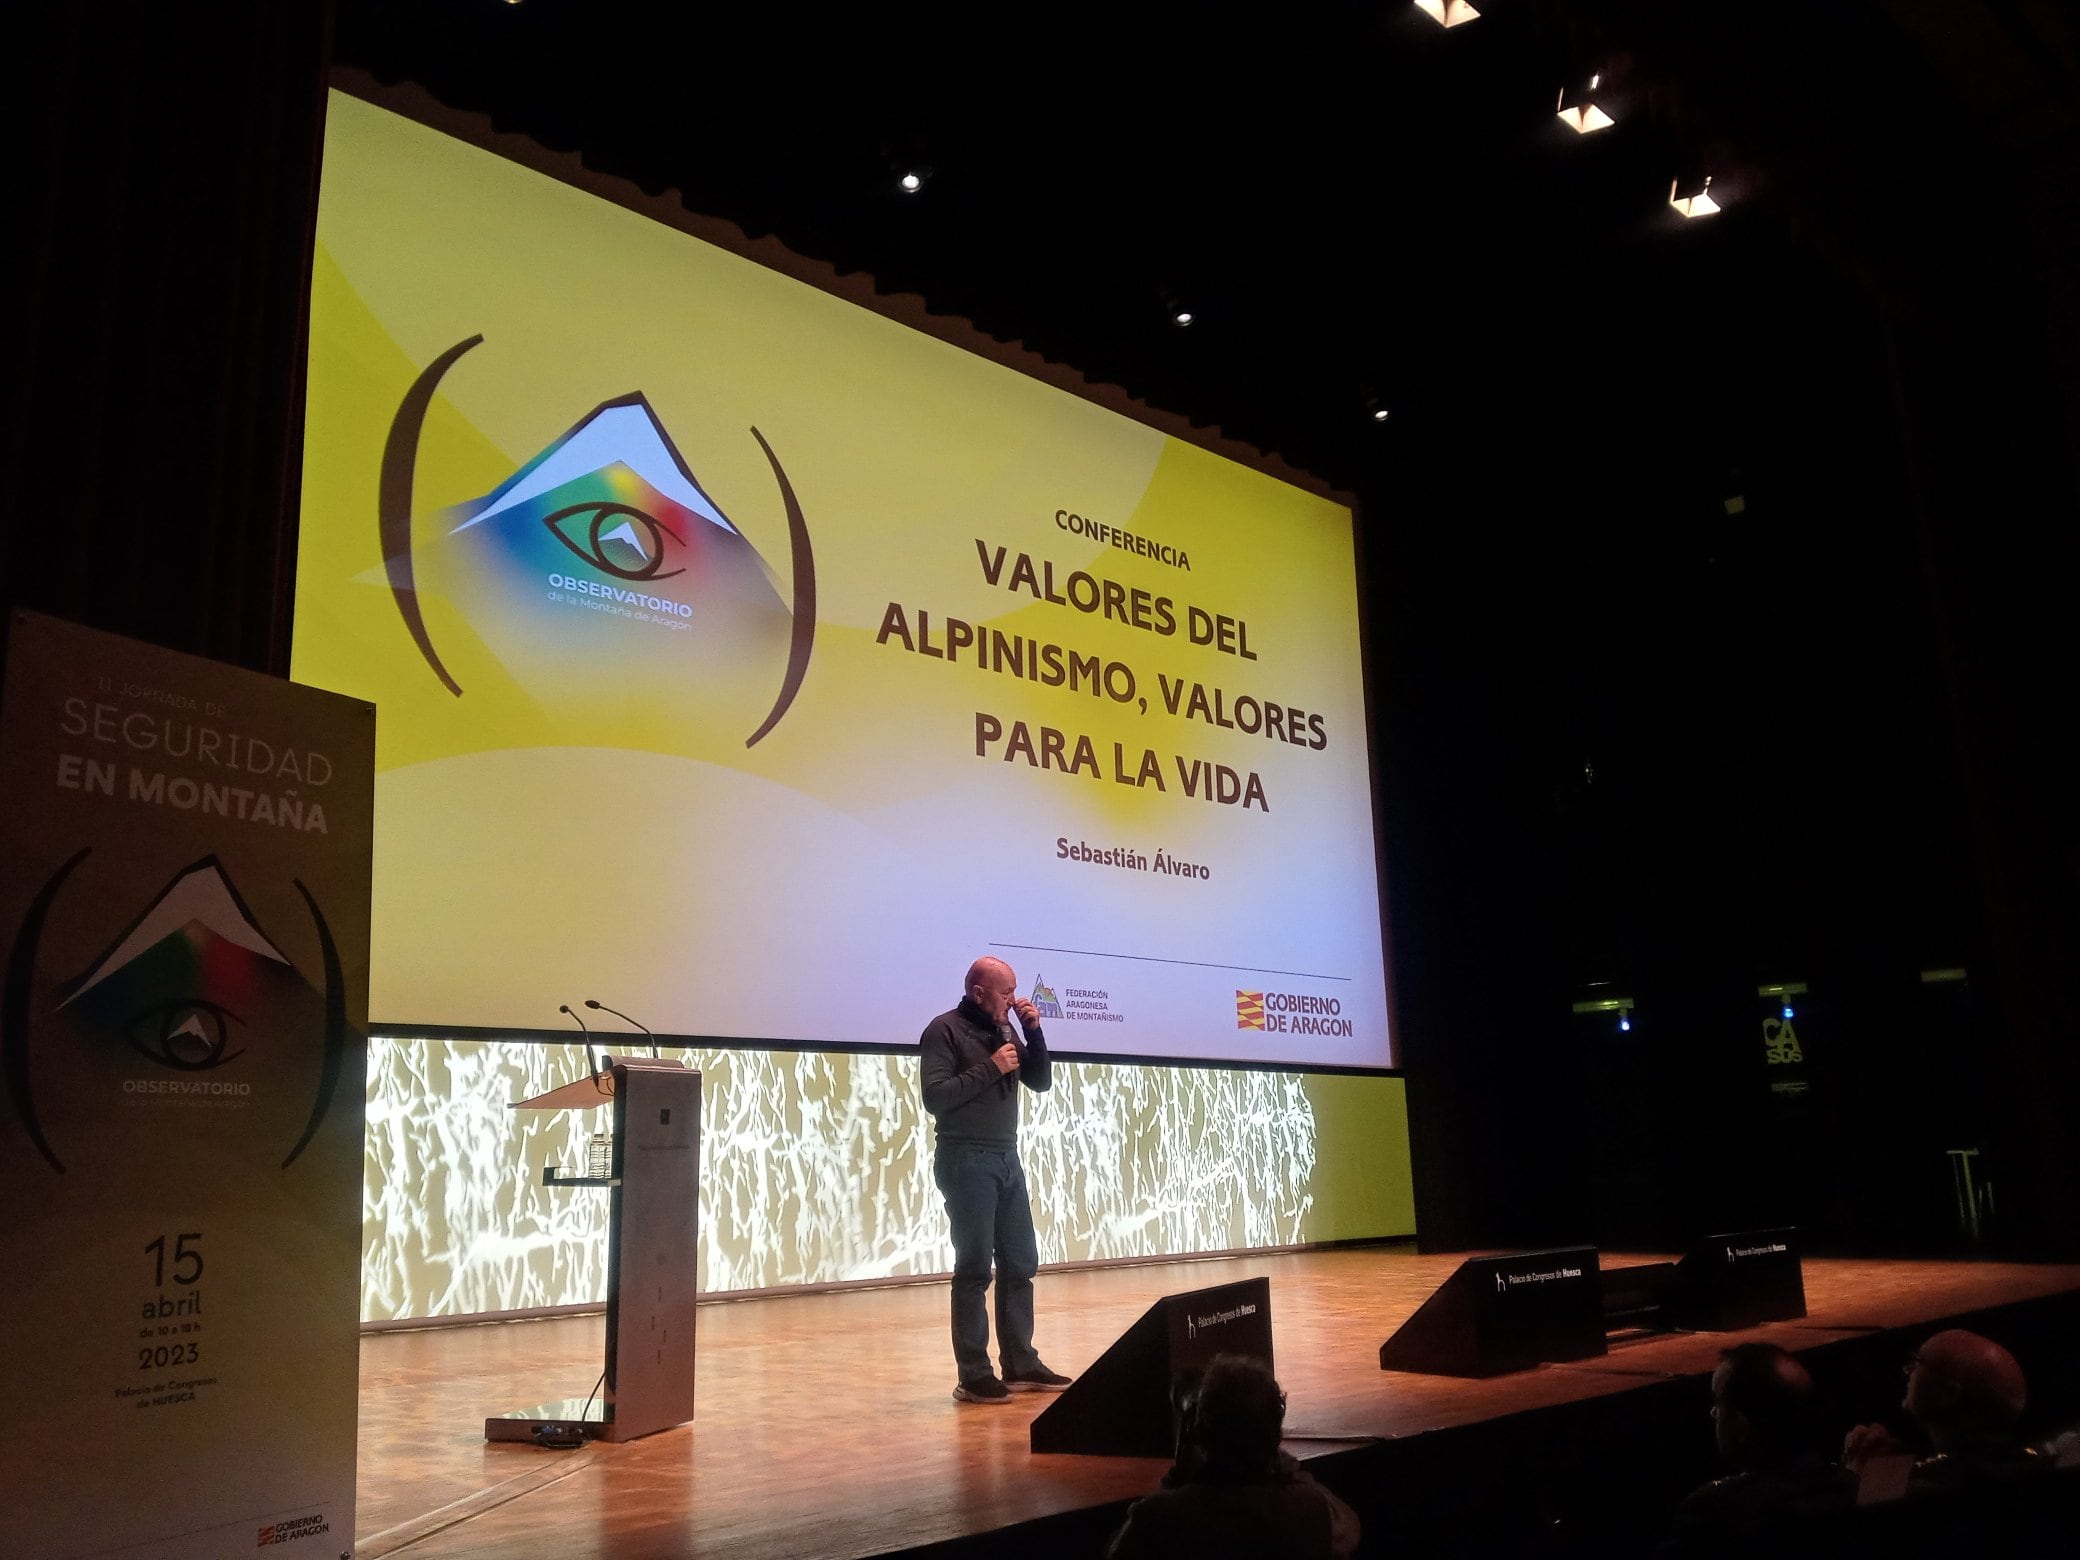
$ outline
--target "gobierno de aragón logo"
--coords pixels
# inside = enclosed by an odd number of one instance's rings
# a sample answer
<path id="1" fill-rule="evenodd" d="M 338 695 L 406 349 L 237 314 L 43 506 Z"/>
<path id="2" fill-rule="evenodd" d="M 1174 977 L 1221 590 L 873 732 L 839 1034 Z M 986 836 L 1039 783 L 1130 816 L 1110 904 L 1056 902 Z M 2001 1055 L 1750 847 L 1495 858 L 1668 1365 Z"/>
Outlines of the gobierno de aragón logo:
<path id="1" fill-rule="evenodd" d="M 1236 989 L 1236 1029 L 1349 1038 L 1355 1032 L 1352 1020 L 1342 1015 L 1340 999 L 1296 992 Z"/>

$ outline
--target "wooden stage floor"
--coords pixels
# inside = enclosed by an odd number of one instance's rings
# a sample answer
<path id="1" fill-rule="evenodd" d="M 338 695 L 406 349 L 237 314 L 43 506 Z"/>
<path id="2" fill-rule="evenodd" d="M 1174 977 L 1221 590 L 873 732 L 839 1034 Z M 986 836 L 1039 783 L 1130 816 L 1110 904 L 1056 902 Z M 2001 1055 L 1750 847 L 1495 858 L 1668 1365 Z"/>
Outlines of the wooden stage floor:
<path id="1" fill-rule="evenodd" d="M 707 1304 L 699 1312 L 698 1416 L 693 1423 L 637 1442 L 561 1452 L 482 1440 L 484 1415 L 585 1393 L 599 1372 L 604 1324 L 599 1315 L 365 1335 L 362 1345 L 357 1556 L 419 1560 L 732 1556 L 844 1560 L 950 1540 L 1146 1494 L 1165 1467 L 1159 1460 L 1032 1455 L 1027 1427 L 1050 1397 L 1024 1394 L 1003 1407 L 953 1403 L 944 1282 Z M 1269 1276 L 1277 1371 L 1289 1394 L 1289 1450 L 1306 1457 L 1628 1391 L 1647 1382 L 1709 1373 L 1730 1335 L 1661 1335 L 1618 1347 L 1609 1356 L 1480 1382 L 1381 1372 L 1377 1347 L 1462 1260 L 1386 1247 L 1049 1272 L 1038 1279 L 1039 1346 L 1056 1370 L 1080 1372 L 1158 1297 L 1248 1277 Z M 1741 1334 L 1799 1348 L 2080 1289 L 2080 1266 L 1807 1258 L 1808 1318 Z M 1666 1255 L 1604 1253 L 1606 1269 Z"/>

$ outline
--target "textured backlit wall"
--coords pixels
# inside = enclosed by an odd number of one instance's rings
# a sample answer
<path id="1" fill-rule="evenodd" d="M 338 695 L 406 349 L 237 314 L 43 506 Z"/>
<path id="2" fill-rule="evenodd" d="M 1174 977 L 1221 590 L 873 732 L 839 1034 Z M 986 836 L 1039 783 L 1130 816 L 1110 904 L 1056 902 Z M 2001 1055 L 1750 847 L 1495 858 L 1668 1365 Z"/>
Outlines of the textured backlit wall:
<path id="1" fill-rule="evenodd" d="M 1413 1233 L 1405 1107 L 1400 1079 L 1058 1063 L 1051 1094 L 1027 1097 L 1023 1144 L 1043 1262 L 1145 1257 Z M 540 1184 L 544 1163 L 575 1171 L 608 1112 L 513 1112 L 510 1103 L 583 1075 L 576 1048 L 535 1043 L 376 1038 L 370 1047 L 362 1309 L 364 1321 L 446 1316 L 601 1301 L 605 1292 L 607 1194 Z M 919 1099 L 916 1056 L 728 1050 L 676 1051 L 704 1074 L 699 1280 L 705 1293 L 944 1272 L 951 1267 L 943 1210 L 930 1175 L 929 1126 Z"/>

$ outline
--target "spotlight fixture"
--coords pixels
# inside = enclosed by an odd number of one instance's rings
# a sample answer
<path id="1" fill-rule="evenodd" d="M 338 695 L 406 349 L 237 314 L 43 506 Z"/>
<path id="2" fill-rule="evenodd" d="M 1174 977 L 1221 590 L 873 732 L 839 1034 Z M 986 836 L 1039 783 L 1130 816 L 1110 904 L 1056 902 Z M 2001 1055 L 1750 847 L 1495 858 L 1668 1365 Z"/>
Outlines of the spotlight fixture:
<path id="1" fill-rule="evenodd" d="M 882 139 L 877 148 L 880 176 L 887 179 L 889 187 L 904 196 L 917 196 L 932 182 L 937 171 L 935 149 L 927 138 L 909 131 L 897 131 Z"/>
<path id="2" fill-rule="evenodd" d="M 1787 1023 L 1795 1017 L 1794 998 L 1805 994 L 1808 990 L 1807 983 L 1794 981 L 1764 984 L 1757 987 L 1757 996 L 1775 1002 L 1781 1019 Z"/>
<path id="3" fill-rule="evenodd" d="M 1600 73 L 1590 76 L 1586 85 L 1576 88 L 1562 87 L 1557 99 L 1557 117 L 1579 134 L 1588 134 L 1611 126 L 1615 121 L 1597 101 L 1595 95 L 1601 87 L 1601 77 Z"/>
<path id="4" fill-rule="evenodd" d="M 1370 414 L 1375 423 L 1382 423 L 1390 419 L 1390 410 L 1384 407 L 1375 407 Z"/>
<path id="5" fill-rule="evenodd" d="M 1708 173 L 1700 180 L 1687 184 L 1681 179 L 1672 180 L 1668 202 L 1677 213 L 1687 219 L 1701 218 L 1717 213 L 1722 209 L 1709 193 L 1712 177 Z"/>
<path id="6" fill-rule="evenodd" d="M 1416 7 L 1443 27 L 1450 28 L 1478 19 L 1480 11 L 1467 0 L 1415 0 Z"/>
<path id="7" fill-rule="evenodd" d="M 1173 315 L 1173 322 L 1180 327 L 1188 326 L 1194 321 L 1194 315 L 1189 309 L 1179 309 Z"/>
<path id="8" fill-rule="evenodd" d="M 1578 1015 L 1616 1015 L 1616 1032 L 1628 1034 L 1634 1029 L 1632 1015 L 1636 1008 L 1635 998 L 1627 996 L 1598 996 L 1575 1001 L 1572 1005 L 1572 1012 Z M 1600 981 L 1596 986 L 1605 986 Z"/>

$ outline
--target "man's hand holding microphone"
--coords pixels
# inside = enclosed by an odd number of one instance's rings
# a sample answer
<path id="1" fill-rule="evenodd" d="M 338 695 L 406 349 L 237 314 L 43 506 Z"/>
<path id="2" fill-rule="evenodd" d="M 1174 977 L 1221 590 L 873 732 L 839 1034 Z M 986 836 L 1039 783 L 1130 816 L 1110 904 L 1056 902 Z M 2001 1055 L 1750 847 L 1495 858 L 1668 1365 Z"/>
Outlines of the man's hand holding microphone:
<path id="1" fill-rule="evenodd" d="M 1025 996 L 1013 995 L 1008 1003 L 1009 1009 L 1017 1014 L 1021 1027 L 1028 1030 L 1038 1024 L 1041 1015 L 1034 1003 Z M 1002 1075 L 1007 1075 L 1016 1071 L 1021 1063 L 1019 1047 L 1008 1038 L 993 1054 L 992 1058 Z"/>

